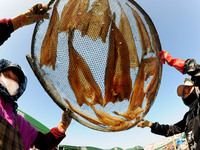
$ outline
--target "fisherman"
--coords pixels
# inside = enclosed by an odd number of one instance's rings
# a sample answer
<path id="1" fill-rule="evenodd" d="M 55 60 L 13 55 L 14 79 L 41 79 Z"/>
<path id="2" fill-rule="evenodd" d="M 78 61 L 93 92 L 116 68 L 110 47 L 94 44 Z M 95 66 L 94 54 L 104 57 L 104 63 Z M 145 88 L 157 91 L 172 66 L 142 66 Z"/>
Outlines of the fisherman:
<path id="1" fill-rule="evenodd" d="M 5 150 L 9 150 L 13 149 L 20 150 L 28 150 L 34 146 L 41 150 L 47 150 L 55 148 L 62 140 L 66 136 L 65 133 L 71 121 L 71 117 L 69 115 L 70 111 L 71 110 L 67 109 L 63 111 L 61 120 L 57 127 L 52 128 L 48 134 L 44 134 L 36 129 L 27 121 L 22 117 L 16 113 L 17 106 L 17 102 L 18 98 L 22 95 L 26 88 L 27 83 L 27 79 L 24 73 L 19 65 L 4 59 L 1 59 L 0 62 L 0 130 L 0 149 Z M 37 4 L 32 7 L 26 12 L 15 17 L 11 19 L 4 19 L 0 20 L 0 46 L 10 37 L 11 33 L 19 28 L 33 23 L 39 20 L 45 19 L 49 19 L 49 13 L 45 13 L 50 9 L 45 5 Z"/>
<path id="2" fill-rule="evenodd" d="M 178 70 L 183 74 L 187 74 L 191 76 L 191 79 L 187 78 L 184 80 L 184 84 L 177 87 L 177 95 L 182 98 L 184 104 L 189 107 L 189 111 L 185 114 L 182 120 L 173 125 L 162 125 L 157 122 L 153 123 L 147 120 L 143 120 L 139 122 L 137 126 L 142 128 L 146 127 L 150 127 L 151 128 L 151 132 L 157 134 L 162 135 L 167 137 L 176 134 L 180 133 L 185 132 L 186 137 L 190 150 L 200 150 L 200 93 L 199 88 L 200 84 L 199 79 L 200 81 L 200 65 L 198 65 L 194 59 L 187 59 L 186 61 L 178 58 L 173 59 L 171 55 L 167 52 L 162 50 L 159 54 L 160 60 L 163 65 L 166 62 L 171 66 L 176 68 Z"/>

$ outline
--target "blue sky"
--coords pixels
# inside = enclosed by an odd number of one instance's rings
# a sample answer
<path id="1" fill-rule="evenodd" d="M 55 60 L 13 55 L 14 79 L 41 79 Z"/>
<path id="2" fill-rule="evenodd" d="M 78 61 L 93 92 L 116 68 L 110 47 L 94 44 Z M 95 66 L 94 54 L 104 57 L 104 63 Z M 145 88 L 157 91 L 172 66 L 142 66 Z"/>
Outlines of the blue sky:
<path id="1" fill-rule="evenodd" d="M 200 11 L 200 0 L 194 0 L 190 1 L 186 0 L 136 0 L 137 3 L 145 10 L 152 20 L 159 35 L 162 49 L 168 51 L 174 58 L 176 57 L 184 59 L 193 58 L 199 63 L 200 53 L 200 21 L 199 17 Z M 62 111 L 51 99 L 41 86 L 30 67 L 25 57 L 26 54 L 30 54 L 32 35 L 35 24 L 18 29 L 12 34 L 11 38 L 0 47 L 0 58 L 8 59 L 21 65 L 25 72 L 28 78 L 28 85 L 26 91 L 18 101 L 19 109 L 30 115 L 42 123 L 49 128 L 57 126 L 60 120 Z M 94 130 L 84 126 L 73 120 L 70 126 L 66 133 L 66 137 L 62 142 L 62 144 L 82 146 L 93 146 L 101 148 L 110 148 L 114 147 L 129 148 L 139 145 L 144 146 L 162 140 L 164 137 L 156 135 L 151 133 L 149 128 L 142 129 L 137 127 L 135 127 L 127 131 L 124 131 L 112 133 L 107 133 Z M 163 67 L 162 79 L 159 91 L 154 103 L 149 112 L 144 119 L 165 124 L 173 124 L 180 120 L 188 109 L 182 102 L 180 98 L 177 96 L 176 91 L 178 85 L 183 83 L 184 78 L 189 76 L 183 75 L 175 69 L 165 64 Z M 2 0 L 0 7 L 0 18 L 11 18 L 25 11 L 38 2 L 46 4 L 49 0 L 37 0 L 33 1 L 21 0 Z"/>

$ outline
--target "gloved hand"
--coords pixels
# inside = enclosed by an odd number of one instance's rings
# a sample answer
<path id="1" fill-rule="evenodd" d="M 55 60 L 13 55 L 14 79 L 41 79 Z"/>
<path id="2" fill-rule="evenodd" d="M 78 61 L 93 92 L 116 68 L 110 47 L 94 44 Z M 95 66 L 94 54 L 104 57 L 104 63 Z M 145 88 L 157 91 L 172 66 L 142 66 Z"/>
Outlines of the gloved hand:
<path id="1" fill-rule="evenodd" d="M 31 24 L 43 19 L 48 19 L 49 17 L 49 13 L 47 13 L 48 10 L 52 8 L 53 7 L 49 7 L 49 9 L 47 5 L 44 5 L 39 3 L 37 4 L 32 7 L 26 12 L 20 15 L 21 17 L 21 27 L 27 25 Z"/>
<path id="2" fill-rule="evenodd" d="M 58 129 L 62 131 L 63 132 L 65 132 L 70 124 L 72 119 L 70 115 L 71 112 L 69 108 L 66 109 L 66 110 L 62 112 L 62 115 L 61 120 L 58 126 Z"/>
<path id="3" fill-rule="evenodd" d="M 147 127 L 151 127 L 152 126 L 152 122 L 151 122 L 147 120 L 141 120 L 137 125 L 137 127 L 141 127 L 142 128 Z"/>
<path id="4" fill-rule="evenodd" d="M 165 64 L 166 61 L 168 64 L 169 65 L 176 68 L 176 69 L 182 73 L 183 73 L 184 68 L 185 60 L 177 58 L 173 59 L 171 55 L 167 52 L 163 50 L 164 51 L 159 52 L 158 56 L 160 57 L 160 62 L 163 64 Z"/>

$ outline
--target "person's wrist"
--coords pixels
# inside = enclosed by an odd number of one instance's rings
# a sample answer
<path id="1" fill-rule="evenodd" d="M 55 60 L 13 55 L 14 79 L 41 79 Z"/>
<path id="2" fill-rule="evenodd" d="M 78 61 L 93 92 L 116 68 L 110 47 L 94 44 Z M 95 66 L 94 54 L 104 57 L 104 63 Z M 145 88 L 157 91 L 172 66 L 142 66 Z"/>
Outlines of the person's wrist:
<path id="1" fill-rule="evenodd" d="M 67 128 L 61 121 L 58 126 L 59 131 L 63 132 L 64 133 L 67 129 Z"/>
<path id="2" fill-rule="evenodd" d="M 150 127 L 154 124 L 152 122 L 149 122 L 149 127 Z"/>
<path id="3" fill-rule="evenodd" d="M 21 27 L 22 27 L 21 22 L 21 15 L 19 15 L 13 18 L 11 18 L 12 26 L 13 24 L 13 29 L 15 30 Z"/>
<path id="4" fill-rule="evenodd" d="M 25 26 L 26 25 L 31 24 L 28 22 L 28 18 L 27 13 L 22 13 L 21 15 L 20 13 L 21 21 L 21 27 Z"/>
<path id="5" fill-rule="evenodd" d="M 68 123 L 64 123 L 61 121 L 58 126 L 58 129 L 63 132 L 65 132 L 67 129 L 69 125 Z"/>
<path id="6" fill-rule="evenodd" d="M 58 128 L 59 132 L 64 134 L 65 132 L 63 129 L 62 130 L 60 126 L 56 127 Z"/>

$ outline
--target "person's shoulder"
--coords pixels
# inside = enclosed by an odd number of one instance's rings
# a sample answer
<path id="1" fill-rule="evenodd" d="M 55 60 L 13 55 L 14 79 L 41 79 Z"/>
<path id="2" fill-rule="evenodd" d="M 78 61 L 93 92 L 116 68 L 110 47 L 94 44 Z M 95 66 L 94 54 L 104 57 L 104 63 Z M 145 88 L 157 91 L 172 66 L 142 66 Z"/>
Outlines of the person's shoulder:
<path id="1" fill-rule="evenodd" d="M 30 132 L 37 131 L 37 129 L 28 121 L 22 116 L 18 114 L 17 115 L 17 119 L 19 130 L 22 131 L 24 130 L 25 131 L 29 130 Z"/>
<path id="2" fill-rule="evenodd" d="M 18 124 L 20 124 L 25 125 L 23 124 L 31 125 L 29 121 L 27 121 L 24 117 L 19 114 L 17 114 L 17 120 Z"/>

